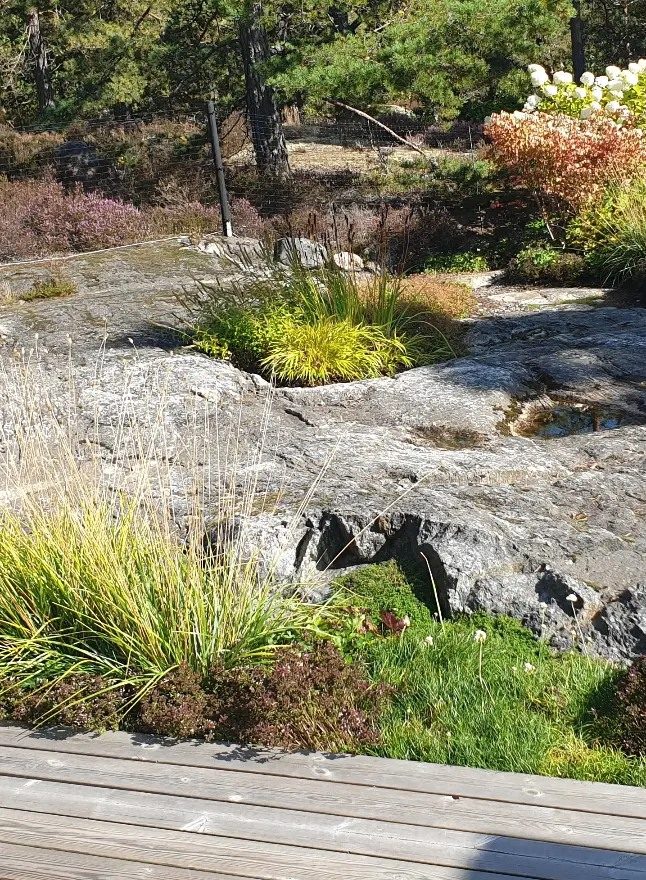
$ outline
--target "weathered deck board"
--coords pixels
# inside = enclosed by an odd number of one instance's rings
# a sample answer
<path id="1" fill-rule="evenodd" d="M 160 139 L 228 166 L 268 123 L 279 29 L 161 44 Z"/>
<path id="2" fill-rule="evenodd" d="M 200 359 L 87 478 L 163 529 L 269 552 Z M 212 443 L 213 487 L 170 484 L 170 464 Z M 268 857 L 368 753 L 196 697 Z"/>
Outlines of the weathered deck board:
<path id="1" fill-rule="evenodd" d="M 0 766 L 5 775 L 56 781 L 61 778 L 79 785 L 96 785 L 131 791 L 179 795 L 214 801 L 243 803 L 272 808 L 289 809 L 354 818 L 373 819 L 387 818 L 389 822 L 511 836 L 524 836 L 530 827 L 534 839 L 559 843 L 567 841 L 582 846 L 646 853 L 646 820 L 623 817 L 455 796 L 451 794 L 431 794 L 316 780 L 303 781 L 291 778 L 207 768 L 189 768 L 173 765 L 57 753 L 55 757 L 43 750 L 0 747 Z"/>
<path id="2" fill-rule="evenodd" d="M 0 776 L 3 806 L 10 808 L 82 818 L 88 816 L 95 820 L 124 822 L 130 825 L 236 838 L 242 826 L 253 840 L 364 855 L 370 855 L 454 867 L 477 861 L 479 868 L 506 873 L 539 876 L 544 880 L 576 880 L 585 869 L 594 869 L 596 878 L 625 878 L 629 880 L 646 875 L 646 857 L 617 852 L 510 838 L 365 820 L 348 821 L 341 817 L 285 810 L 274 810 L 237 804 L 213 804 L 207 801 L 86 787 L 80 792 L 73 784 L 40 782 L 36 785 Z"/>
<path id="3" fill-rule="evenodd" d="M 198 743 L 164 744 L 158 740 L 119 733 L 96 737 L 0 728 L 0 880 L 140 880 L 207 880 L 461 880 L 646 880 L 646 790 L 370 758 L 288 754 Z"/>
<path id="4" fill-rule="evenodd" d="M 58 752 L 174 764 L 180 766 L 213 768 L 305 779 L 335 781 L 407 791 L 446 794 L 528 804 L 646 819 L 646 800 L 643 789 L 600 783 L 594 784 L 595 797 L 591 797 L 589 783 L 526 774 L 479 770 L 476 775 L 471 768 L 458 767 L 382 758 L 378 760 L 363 756 L 328 756 L 320 754 L 286 754 L 277 750 L 216 744 L 174 743 L 171 749 L 163 739 L 148 735 L 138 735 L 135 740 L 124 740 L 121 733 L 108 732 L 99 737 L 89 734 L 62 737 L 54 730 L 35 734 L 37 741 L 19 728 L 0 728 L 0 746 L 35 747 Z"/>

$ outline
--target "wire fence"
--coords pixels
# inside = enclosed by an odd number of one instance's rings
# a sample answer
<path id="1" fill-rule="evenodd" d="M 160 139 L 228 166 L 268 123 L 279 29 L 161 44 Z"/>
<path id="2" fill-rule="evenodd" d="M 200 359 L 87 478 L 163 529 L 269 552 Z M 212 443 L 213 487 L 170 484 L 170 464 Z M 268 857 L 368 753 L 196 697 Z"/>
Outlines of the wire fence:
<path id="1" fill-rule="evenodd" d="M 154 114 L 118 119 L 107 117 L 64 125 L 19 130 L 0 126 L 0 263 L 25 260 L 52 255 L 106 248 L 173 235 L 204 235 L 222 230 L 222 214 L 205 110 L 181 115 Z M 392 235 L 406 225 L 405 215 L 426 210 L 422 193 L 424 178 L 439 160 L 459 154 L 461 160 L 476 158 L 482 129 L 463 123 L 448 131 L 422 126 L 416 119 L 400 116 L 376 122 L 362 119 L 302 120 L 294 112 L 284 121 L 283 130 L 287 146 L 289 173 L 279 177 L 258 173 L 254 146 L 273 133 L 270 120 L 249 118 L 237 111 L 217 120 L 234 234 L 258 237 L 296 235 L 335 240 L 340 249 L 367 251 L 382 236 Z"/>

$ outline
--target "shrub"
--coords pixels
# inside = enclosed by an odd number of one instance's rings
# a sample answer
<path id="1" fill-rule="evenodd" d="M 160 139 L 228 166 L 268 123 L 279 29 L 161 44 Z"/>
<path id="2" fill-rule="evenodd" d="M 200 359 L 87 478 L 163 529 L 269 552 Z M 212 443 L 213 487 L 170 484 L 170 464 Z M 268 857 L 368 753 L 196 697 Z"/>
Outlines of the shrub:
<path id="1" fill-rule="evenodd" d="M 96 193 L 83 193 L 77 190 L 66 200 L 64 221 L 68 229 L 68 236 L 71 249 L 79 251 L 112 247 L 143 240 L 150 235 L 150 227 L 142 212 L 133 205 L 114 199 L 106 198 Z"/>
<path id="2" fill-rule="evenodd" d="M 212 702 L 202 685 L 203 677 L 185 664 L 181 664 L 178 668 L 167 674 L 148 691 L 137 708 L 136 714 L 131 721 L 140 731 L 178 738 L 207 737 L 214 729 L 215 725 L 212 719 Z"/>
<path id="3" fill-rule="evenodd" d="M 493 117 L 486 127 L 486 133 L 491 142 L 490 157 L 498 167 L 508 172 L 514 184 L 529 190 L 538 198 L 546 215 L 554 211 L 569 214 L 576 212 L 599 196 L 610 182 L 625 183 L 637 174 L 646 161 L 646 141 L 641 130 L 617 127 L 610 119 L 594 118 L 584 121 L 562 116 L 552 116 L 542 113 L 501 113 Z"/>
<path id="4" fill-rule="evenodd" d="M 67 193 L 60 184 L 50 179 L 41 180 L 9 181 L 0 178 L 0 193 L 3 203 L 3 211 L 0 217 L 0 258 L 6 259 L 38 256 L 80 250 L 108 247 L 145 239 L 149 235 L 150 227 L 146 218 L 134 205 L 77 190 Z"/>
<path id="5" fill-rule="evenodd" d="M 626 186 L 611 185 L 600 202 L 586 208 L 570 225 L 568 231 L 570 240 L 581 249 L 592 269 L 611 283 L 624 282 L 643 284 L 646 280 L 646 178 L 639 177 Z"/>
<path id="6" fill-rule="evenodd" d="M 620 728 L 623 748 L 631 755 L 637 755 L 646 756 L 646 657 L 642 656 L 636 659 L 620 681 L 617 688 L 618 722 Z"/>
<path id="7" fill-rule="evenodd" d="M 489 265 L 485 256 L 472 251 L 460 252 L 462 253 L 433 255 L 427 258 L 424 268 L 428 271 L 442 273 L 444 272 L 453 273 L 484 272 L 489 270 Z"/>
<path id="8" fill-rule="evenodd" d="M 378 722 L 390 692 L 388 688 L 370 683 L 360 665 L 347 663 L 331 643 L 318 642 L 309 650 L 283 649 L 277 653 L 275 663 L 268 665 L 238 666 L 231 668 L 216 666 L 203 679 L 186 667 L 173 671 L 156 684 L 142 701 L 132 723 L 140 730 L 175 737 L 197 736 L 239 743 L 281 748 L 353 752 L 376 745 L 379 739 Z"/>
<path id="9" fill-rule="evenodd" d="M 510 281 L 533 284 L 573 285 L 581 281 L 586 275 L 588 271 L 586 260 L 582 255 L 543 245 L 535 245 L 524 248 L 511 260 L 506 272 L 506 276 Z"/>
<path id="10" fill-rule="evenodd" d="M 63 188 L 51 179 L 41 181 L 29 180 L 12 182 L 0 176 L 0 203 L 2 207 L 0 214 L 0 259 L 4 260 L 36 257 L 58 252 L 64 252 L 70 249 L 65 217 L 65 194 Z"/>
<path id="11" fill-rule="evenodd" d="M 99 731 L 117 729 L 124 710 L 124 697 L 123 688 L 116 687 L 108 680 L 98 675 L 72 673 L 52 682 L 47 680 L 40 688 L 30 692 L 10 691 L 13 704 L 10 713 L 12 720 L 28 725 L 33 725 L 43 723 L 63 725 L 83 730 Z"/>
<path id="12" fill-rule="evenodd" d="M 218 737 L 231 741 L 295 749 L 354 752 L 377 745 L 379 738 L 379 721 L 390 691 L 387 687 L 369 682 L 361 665 L 347 663 L 330 642 L 321 642 L 305 653 L 289 650 L 279 653 L 276 664 L 270 669 L 257 668 L 250 670 L 215 670 L 211 676 L 211 686 L 218 718 L 217 727 Z"/>
<path id="13" fill-rule="evenodd" d="M 537 93 L 530 95 L 523 110 L 529 113 L 537 112 L 570 116 L 576 118 L 588 119 L 595 115 L 605 115 L 621 125 L 646 127 L 646 59 L 641 59 L 622 70 L 615 65 L 607 66 L 605 75 L 596 77 L 592 72 L 584 72 L 579 83 L 575 83 L 572 74 L 558 70 L 551 78 L 540 64 L 530 65 L 529 72 Z"/>
<path id="14" fill-rule="evenodd" d="M 151 225 L 155 234 L 165 235 L 184 234 L 192 234 L 196 235 L 221 231 L 221 214 L 219 208 L 206 206 L 199 202 L 189 202 L 180 204 L 153 208 L 148 213 Z"/>
<path id="15" fill-rule="evenodd" d="M 53 158 L 56 149 L 64 140 L 64 136 L 59 132 L 20 132 L 7 126 L 0 125 L 0 169 L 9 176 L 30 174 L 36 176 L 42 176 L 46 171 Z"/>

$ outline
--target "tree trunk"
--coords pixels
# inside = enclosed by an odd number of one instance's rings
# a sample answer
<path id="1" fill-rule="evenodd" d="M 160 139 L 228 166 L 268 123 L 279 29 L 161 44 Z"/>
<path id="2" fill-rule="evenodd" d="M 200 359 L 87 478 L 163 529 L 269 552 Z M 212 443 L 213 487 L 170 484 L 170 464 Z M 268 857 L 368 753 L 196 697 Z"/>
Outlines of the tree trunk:
<path id="1" fill-rule="evenodd" d="M 261 66 L 269 59 L 270 53 L 267 34 L 261 22 L 261 8 L 259 3 L 253 3 L 239 23 L 239 38 L 245 73 L 247 111 L 257 166 L 261 172 L 285 176 L 289 173 L 288 153 L 281 120 L 281 115 L 276 103 L 273 90 L 265 81 Z"/>
<path id="2" fill-rule="evenodd" d="M 585 49 L 583 29 L 583 24 L 581 14 L 580 2 L 574 2 L 575 16 L 571 18 L 570 23 L 574 80 L 580 84 L 581 77 L 586 69 Z"/>
<path id="3" fill-rule="evenodd" d="M 28 38 L 31 55 L 35 66 L 35 80 L 39 110 L 43 111 L 54 106 L 53 90 L 46 43 L 43 39 L 40 27 L 39 11 L 35 8 L 29 11 L 28 28 Z"/>

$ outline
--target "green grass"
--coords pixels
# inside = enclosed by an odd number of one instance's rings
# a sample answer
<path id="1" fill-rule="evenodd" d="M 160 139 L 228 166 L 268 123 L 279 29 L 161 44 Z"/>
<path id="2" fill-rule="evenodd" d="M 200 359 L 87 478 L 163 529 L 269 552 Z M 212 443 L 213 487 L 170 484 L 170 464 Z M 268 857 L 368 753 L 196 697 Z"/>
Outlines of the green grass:
<path id="1" fill-rule="evenodd" d="M 258 463 L 265 460 L 262 445 L 242 454 L 237 429 L 197 416 L 186 424 L 185 476 L 217 441 L 223 442 L 216 466 L 201 483 L 197 469 L 183 499 L 168 465 L 164 385 L 151 386 L 141 401 L 151 415 L 144 425 L 132 420 L 128 389 L 109 429 L 115 461 L 123 462 L 136 449 L 137 467 L 129 476 L 127 490 L 101 479 L 104 462 L 91 456 L 91 439 L 77 440 L 74 410 L 69 413 L 70 424 L 58 422 L 58 411 L 43 406 L 29 384 L 23 409 L 14 410 L 17 438 L 0 467 L 0 486 L 16 508 L 0 511 L 0 695 L 57 686 L 79 675 L 102 677 L 110 691 L 126 687 L 135 703 L 162 677 L 182 665 L 204 676 L 213 665 L 233 666 L 270 662 L 280 646 L 300 645 L 320 637 L 334 606 L 310 603 L 300 595 L 298 584 L 285 584 L 275 573 L 275 559 L 263 559 L 248 545 L 240 525 L 259 512 L 271 511 L 273 502 L 259 481 Z M 183 520 L 175 511 L 175 503 L 184 513 Z M 174 504 L 165 502 L 175 490 Z"/>
<path id="2" fill-rule="evenodd" d="M 625 186 L 610 186 L 602 201 L 587 208 L 572 223 L 569 230 L 570 237 L 583 251 L 591 268 L 598 273 L 606 283 L 642 286 L 646 278 L 646 177 L 640 177 Z"/>
<path id="3" fill-rule="evenodd" d="M 77 287 L 73 282 L 57 276 L 53 276 L 50 280 L 35 283 L 32 287 L 20 294 L 20 298 L 24 301 L 30 301 L 40 299 L 60 298 L 70 296 L 77 292 Z"/>
<path id="4" fill-rule="evenodd" d="M 646 786 L 646 761 L 630 758 L 613 746 L 614 730 L 608 703 L 620 670 L 611 664 L 574 653 L 557 654 L 511 618 L 475 615 L 441 623 L 431 612 L 429 591 L 422 572 L 409 580 L 392 562 L 357 573 L 343 582 L 354 608 L 367 610 L 367 616 L 380 631 L 379 616 L 383 610 L 394 611 L 398 618 L 409 617 L 410 625 L 403 634 L 355 632 L 364 615 L 357 610 L 344 638 L 348 656 L 365 663 L 373 680 L 387 682 L 395 687 L 395 697 L 382 722 L 382 743 L 375 753 L 389 757 Z M 486 632 L 486 640 L 479 643 L 474 636 L 478 630 Z"/>
<path id="5" fill-rule="evenodd" d="M 438 324 L 438 309 L 423 308 L 418 297 L 414 300 L 405 281 L 384 271 L 366 280 L 331 265 L 316 271 L 305 270 L 296 260 L 291 266 L 269 265 L 240 289 L 208 291 L 188 306 L 193 312 L 193 327 L 187 331 L 194 346 L 210 356 L 233 359 L 239 367 L 260 371 L 268 378 L 282 383 L 315 385 L 338 381 L 349 381 L 389 375 L 410 367 L 450 359 L 456 354 L 448 334 Z"/>

